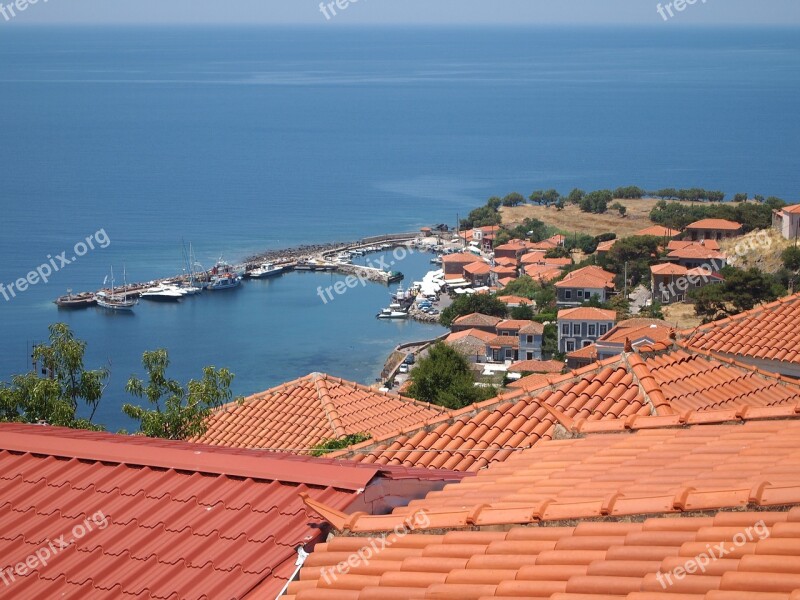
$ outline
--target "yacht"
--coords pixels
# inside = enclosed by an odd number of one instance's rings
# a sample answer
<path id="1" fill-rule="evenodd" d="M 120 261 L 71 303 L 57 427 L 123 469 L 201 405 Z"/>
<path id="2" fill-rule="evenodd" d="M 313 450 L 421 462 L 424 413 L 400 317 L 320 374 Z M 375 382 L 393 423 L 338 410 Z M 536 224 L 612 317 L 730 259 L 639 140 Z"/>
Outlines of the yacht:
<path id="1" fill-rule="evenodd" d="M 223 273 L 212 276 L 211 280 L 207 287 L 207 290 L 212 291 L 218 291 L 236 288 L 241 285 L 242 277 L 234 273 Z"/>
<path id="2" fill-rule="evenodd" d="M 284 271 L 284 267 L 280 266 L 276 266 L 272 263 L 264 263 L 249 273 L 249 277 L 256 279 L 263 279 L 279 275 Z"/>
<path id="3" fill-rule="evenodd" d="M 131 312 L 138 303 L 138 298 L 129 298 L 126 292 L 127 284 L 124 284 L 123 293 L 119 294 L 115 294 L 114 283 L 113 266 L 111 269 L 111 289 L 109 294 L 105 291 L 98 292 L 95 296 L 98 306 L 111 311 L 120 312 Z"/>
<path id="4" fill-rule="evenodd" d="M 183 289 L 179 288 L 177 285 L 165 283 L 161 283 L 156 286 L 146 290 L 141 294 L 141 298 L 148 300 L 162 302 L 177 302 L 189 293 Z"/>
<path id="5" fill-rule="evenodd" d="M 387 308 L 382 309 L 381 312 L 375 316 L 379 319 L 404 319 L 409 317 L 408 312 L 398 303 L 394 302 Z"/>

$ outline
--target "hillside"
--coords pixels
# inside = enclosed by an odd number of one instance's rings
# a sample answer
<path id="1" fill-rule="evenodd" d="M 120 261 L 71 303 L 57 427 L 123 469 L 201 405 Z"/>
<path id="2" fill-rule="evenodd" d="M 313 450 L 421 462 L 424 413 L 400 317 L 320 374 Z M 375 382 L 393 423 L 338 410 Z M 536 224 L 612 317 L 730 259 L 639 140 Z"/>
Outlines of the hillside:
<path id="1" fill-rule="evenodd" d="M 745 268 L 755 267 L 762 271 L 769 273 L 775 273 L 782 265 L 781 254 L 784 249 L 794 244 L 793 240 L 787 240 L 774 229 L 754 231 L 742 237 L 720 242 L 721 250 L 729 256 L 729 264 L 739 268 Z"/>

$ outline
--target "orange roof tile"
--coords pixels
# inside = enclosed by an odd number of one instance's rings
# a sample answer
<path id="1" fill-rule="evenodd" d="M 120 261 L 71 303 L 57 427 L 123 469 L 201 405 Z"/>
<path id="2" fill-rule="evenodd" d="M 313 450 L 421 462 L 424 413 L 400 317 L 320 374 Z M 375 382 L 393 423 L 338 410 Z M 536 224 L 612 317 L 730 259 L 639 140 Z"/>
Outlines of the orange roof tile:
<path id="1" fill-rule="evenodd" d="M 546 598 L 553 600 L 795 600 L 799 599 L 800 578 L 797 574 L 800 514 L 796 508 L 788 512 L 774 511 L 733 513 L 719 512 L 697 517 L 652 517 L 637 523 L 581 521 L 558 527 L 519 527 L 498 531 L 446 531 L 441 535 L 407 534 L 413 526 L 385 538 L 337 536 L 317 547 L 300 572 L 300 580 L 289 585 L 287 600 L 312 600 L 439 599 L 467 600 Z M 372 557 L 372 561 L 356 561 L 356 567 L 343 570 L 338 563 L 351 555 Z M 731 538 L 741 533 L 745 542 L 737 547 Z M 734 549 L 723 557 L 715 549 Z"/>
<path id="2" fill-rule="evenodd" d="M 532 264 L 526 266 L 524 269 L 525 274 L 535 279 L 542 281 L 550 281 L 561 276 L 563 270 L 559 267 L 550 265 L 544 265 Z"/>
<path id="3" fill-rule="evenodd" d="M 565 355 L 569 358 L 590 359 L 595 360 L 597 357 L 597 348 L 595 344 L 590 344 L 588 345 L 570 352 Z"/>
<path id="4" fill-rule="evenodd" d="M 732 420 L 743 410 L 752 418 L 760 411 L 785 416 L 800 408 L 800 383 L 760 372 L 738 363 L 692 354 L 684 349 L 668 349 L 657 353 L 626 354 L 597 362 L 563 376 L 533 375 L 509 386 L 514 391 L 429 421 L 425 427 L 413 428 L 354 446 L 331 455 L 372 463 L 476 471 L 492 463 L 504 461 L 517 452 L 553 436 L 553 424 L 562 417 L 574 420 L 577 429 L 607 423 L 611 428 L 639 428 L 633 417 L 651 415 L 686 420 Z"/>
<path id="5" fill-rule="evenodd" d="M 764 360 L 800 364 L 800 294 L 796 294 L 731 317 L 682 332 L 685 344 L 694 349 Z"/>
<path id="6" fill-rule="evenodd" d="M 500 277 L 502 278 L 498 278 L 498 282 L 501 286 L 505 287 L 506 286 L 517 279 L 516 277 Z"/>
<path id="7" fill-rule="evenodd" d="M 496 348 L 506 347 L 515 348 L 519 348 L 519 337 L 515 335 L 507 335 L 503 336 L 496 336 L 486 343 L 489 347 Z"/>
<path id="8" fill-rule="evenodd" d="M 541 251 L 533 251 L 535 252 L 530 252 L 522 256 L 520 260 L 521 264 L 525 265 L 532 264 L 544 264 L 545 256 L 546 252 Z"/>
<path id="9" fill-rule="evenodd" d="M 497 330 L 500 331 L 506 330 L 513 331 L 519 331 L 520 329 L 532 324 L 533 322 L 529 320 L 516 320 L 510 319 L 508 320 L 504 320 L 497 324 Z"/>
<path id="10" fill-rule="evenodd" d="M 498 276 L 502 276 L 517 275 L 517 268 L 515 267 L 500 266 L 491 267 L 491 272 L 497 274 Z"/>
<path id="11" fill-rule="evenodd" d="M 230 403 L 213 412 L 207 420 L 207 432 L 193 441 L 219 446 L 266 449 L 302 453 L 326 440 L 359 433 L 380 436 L 406 426 L 417 425 L 444 412 L 441 408 L 391 394 L 385 393 L 354 383 L 320 374 L 313 374 L 247 398 L 241 403 Z"/>
<path id="12" fill-rule="evenodd" d="M 655 225 L 636 232 L 634 235 L 639 236 L 671 237 L 673 237 L 681 233 L 680 231 L 659 225 Z"/>
<path id="13" fill-rule="evenodd" d="M 0 560 L 6 596 L 16 598 L 214 598 L 275 597 L 294 571 L 297 546 L 311 547 L 326 536 L 326 524 L 303 506 L 298 491 L 339 510 L 366 496 L 380 498 L 389 484 L 385 474 L 407 488 L 412 478 L 437 477 L 437 472 L 419 470 L 393 473 L 326 460 L 172 441 L 33 425 L 0 424 Z M 34 563 L 12 578 L 7 570 L 38 554 L 47 561 Z M 75 542 L 49 556 L 38 550 L 59 547 L 49 542 L 62 536 L 67 543 L 74 537 Z M 377 488 L 369 484 L 378 477 Z"/>
<path id="14" fill-rule="evenodd" d="M 700 246 L 710 250 L 715 250 L 719 251 L 720 247 L 718 242 L 714 240 L 691 241 L 689 240 L 671 240 L 668 244 L 667 249 L 671 251 L 682 249 L 692 246 Z"/>
<path id="15" fill-rule="evenodd" d="M 792 214 L 796 214 L 800 213 L 800 204 L 793 204 L 795 205 L 790 205 L 783 208 L 783 212 L 789 213 Z"/>
<path id="16" fill-rule="evenodd" d="M 501 318 L 480 313 L 470 313 L 454 320 L 453 324 L 460 327 L 497 327 L 495 326 L 503 320 Z"/>
<path id="17" fill-rule="evenodd" d="M 473 254 L 469 253 L 461 252 L 463 253 L 456 253 L 443 256 L 442 260 L 444 264 L 470 264 L 476 262 L 484 262 L 481 258 Z"/>
<path id="18" fill-rule="evenodd" d="M 420 529 L 462 528 L 471 526 L 526 525 L 546 521 L 565 521 L 584 518 L 615 517 L 725 509 L 750 510 L 771 506 L 800 505 L 800 419 L 750 421 L 740 424 L 696 425 L 678 429 L 667 417 L 648 417 L 642 419 L 660 421 L 660 426 L 631 433 L 590 434 L 583 437 L 542 442 L 532 448 L 517 453 L 504 462 L 490 465 L 475 476 L 444 487 L 393 511 L 391 515 L 353 517 L 346 522 L 332 523 L 336 528 L 358 532 L 387 531 L 420 510 L 425 514 L 429 525 L 420 524 Z"/>
<path id="19" fill-rule="evenodd" d="M 627 339 L 634 343 L 647 338 L 653 342 L 664 341 L 668 341 L 674 330 L 671 326 L 657 325 L 644 325 L 637 327 L 622 327 L 619 325 L 613 328 L 597 341 L 613 343 L 623 342 Z"/>
<path id="20" fill-rule="evenodd" d="M 600 267 L 596 266 L 587 266 L 567 274 L 563 280 L 554 284 L 559 288 L 581 287 L 594 288 L 613 287 L 614 274 L 606 271 Z"/>
<path id="21" fill-rule="evenodd" d="M 498 300 L 505 303 L 509 305 L 520 305 L 525 304 L 532 305 L 533 301 L 530 299 L 524 297 L 512 295 L 508 295 L 504 296 L 498 296 Z"/>
<path id="22" fill-rule="evenodd" d="M 602 309 L 594 307 L 576 307 L 578 308 L 565 309 L 558 311 L 558 320 L 605 321 L 616 321 L 617 315 L 616 311 L 612 310 Z"/>
<path id="23" fill-rule="evenodd" d="M 700 245 L 695 244 L 669 252 L 668 258 L 687 259 L 697 259 L 720 260 L 727 258 L 725 254 Z"/>
<path id="24" fill-rule="evenodd" d="M 561 373 L 564 368 L 564 363 L 562 362 L 551 360 L 526 360 L 514 363 L 509 367 L 508 371 L 522 373 L 526 372 L 533 373 Z"/>
<path id="25" fill-rule="evenodd" d="M 686 276 L 688 271 L 686 267 L 672 263 L 662 263 L 664 264 L 652 265 L 650 268 L 652 274 L 657 275 L 665 275 Z"/>
<path id="26" fill-rule="evenodd" d="M 617 242 L 617 239 L 601 242 L 597 245 L 596 252 L 606 252 L 610 251 Z"/>
<path id="27" fill-rule="evenodd" d="M 690 224 L 686 228 L 687 230 L 698 229 L 739 230 L 742 226 L 740 223 L 723 219 L 715 219 L 703 219 Z"/>
<path id="28" fill-rule="evenodd" d="M 503 266 L 517 266 L 517 260 L 513 258 L 507 257 L 500 257 L 495 259 L 495 264 Z"/>
<path id="29" fill-rule="evenodd" d="M 484 343 L 489 341 L 496 337 L 494 333 L 487 332 L 483 330 L 472 328 L 453 333 L 452 333 L 445 339 L 445 343 L 449 343 L 456 342 L 465 338 L 472 337 L 476 338 L 484 342 Z"/>
<path id="30" fill-rule="evenodd" d="M 484 262 L 476 262 L 469 264 L 464 267 L 464 272 L 473 275 L 484 275 L 489 274 L 491 270 L 491 266 Z"/>

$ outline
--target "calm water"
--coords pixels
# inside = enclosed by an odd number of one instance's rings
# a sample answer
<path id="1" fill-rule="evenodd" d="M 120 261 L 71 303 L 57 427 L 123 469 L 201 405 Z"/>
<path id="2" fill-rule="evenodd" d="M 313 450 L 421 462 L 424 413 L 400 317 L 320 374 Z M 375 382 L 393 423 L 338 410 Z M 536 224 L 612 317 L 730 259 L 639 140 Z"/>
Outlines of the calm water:
<path id="1" fill-rule="evenodd" d="M 645 30 L 271 29 L 35 29 L 12 23 L 0 31 L 0 146 L 3 150 L 0 171 L 0 282 L 9 283 L 27 272 L 101 228 L 112 239 L 109 248 L 96 250 L 8 303 L 0 297 L 0 324 L 3 334 L 0 379 L 27 368 L 27 343 L 45 338 L 48 323 L 65 319 L 89 345 L 89 365 L 111 362 L 113 376 L 99 420 L 113 428 L 126 425 L 118 406 L 126 400 L 122 387 L 146 350 L 165 345 L 173 357 L 173 376 L 185 380 L 210 363 L 236 372 L 235 392 L 248 394 L 317 370 L 365 382 L 373 381 L 390 349 L 398 342 L 434 336 L 438 327 L 376 322 L 374 315 L 388 300 L 387 289 L 376 284 L 353 290 L 325 306 L 316 294 L 316 287 L 333 283 L 330 275 L 290 275 L 222 295 L 208 295 L 174 306 L 141 304 L 133 316 L 59 312 L 50 301 L 66 289 L 96 289 L 113 263 L 119 275 L 124 263 L 131 281 L 177 272 L 181 240 L 191 240 L 202 263 L 211 264 L 220 254 L 233 261 L 255 251 L 307 242 L 340 240 L 454 220 L 491 195 L 554 186 L 562 190 L 636 184 L 648 187 L 699 186 L 793 198 L 800 189 L 800 122 L 795 115 L 800 84 L 800 38 L 794 30 L 708 30 L 659 27 Z M 414 279 L 428 269 L 427 256 L 413 256 L 398 267 Z"/>

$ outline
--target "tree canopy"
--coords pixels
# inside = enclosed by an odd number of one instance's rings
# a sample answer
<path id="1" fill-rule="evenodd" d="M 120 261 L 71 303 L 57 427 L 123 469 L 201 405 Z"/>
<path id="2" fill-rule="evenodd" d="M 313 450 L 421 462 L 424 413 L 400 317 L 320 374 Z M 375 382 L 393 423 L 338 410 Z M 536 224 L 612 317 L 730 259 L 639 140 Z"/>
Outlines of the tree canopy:
<path id="1" fill-rule="evenodd" d="M 501 301 L 495 296 L 488 294 L 479 294 L 467 294 L 457 297 L 452 304 L 442 311 L 440 317 L 440 323 L 446 327 L 450 327 L 457 318 L 473 313 L 480 313 L 503 318 L 506 316 L 508 309 L 507 305 Z"/>
<path id="2" fill-rule="evenodd" d="M 415 399 L 452 409 L 458 409 L 495 396 L 496 390 L 492 387 L 475 386 L 475 379 L 467 361 L 458 351 L 443 343 L 439 342 L 430 347 L 428 355 L 418 361 L 410 376 L 411 384 L 406 394 Z"/>

